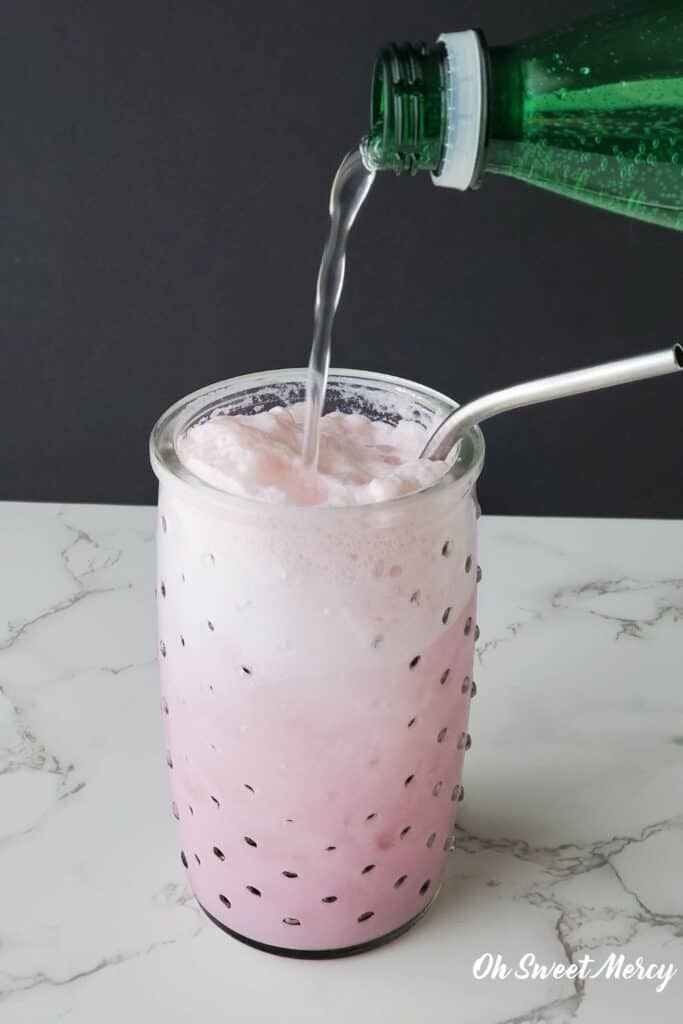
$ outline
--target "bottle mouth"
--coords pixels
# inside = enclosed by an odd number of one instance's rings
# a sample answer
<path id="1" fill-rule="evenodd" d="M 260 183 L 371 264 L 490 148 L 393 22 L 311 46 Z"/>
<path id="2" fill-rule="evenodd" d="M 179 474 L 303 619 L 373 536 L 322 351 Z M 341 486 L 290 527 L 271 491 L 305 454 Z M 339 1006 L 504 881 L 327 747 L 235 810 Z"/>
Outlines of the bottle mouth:
<path id="1" fill-rule="evenodd" d="M 371 101 L 371 131 L 361 145 L 366 166 L 375 170 L 392 170 L 399 174 L 413 174 L 420 170 L 437 172 L 443 157 L 447 119 L 445 48 L 441 42 L 432 46 L 407 44 L 391 44 L 379 51 L 374 66 Z"/>

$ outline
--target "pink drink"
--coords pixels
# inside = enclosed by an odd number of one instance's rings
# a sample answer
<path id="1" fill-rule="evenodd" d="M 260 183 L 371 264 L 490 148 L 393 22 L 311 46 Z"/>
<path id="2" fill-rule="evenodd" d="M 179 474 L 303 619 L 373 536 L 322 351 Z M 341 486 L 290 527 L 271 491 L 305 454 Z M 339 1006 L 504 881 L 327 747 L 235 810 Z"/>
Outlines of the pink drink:
<path id="1" fill-rule="evenodd" d="M 349 477 L 341 488 L 334 483 L 339 452 L 321 447 L 321 467 L 328 457 L 329 482 L 302 489 L 277 431 L 275 448 L 236 469 L 223 438 L 201 428 L 182 441 L 186 426 L 220 404 L 228 413 L 251 411 L 300 397 L 302 375 L 283 371 L 211 388 L 172 409 L 159 423 L 152 438 L 152 461 L 159 477 L 158 586 L 161 678 L 173 806 L 180 825 L 183 856 L 197 900 L 215 921 L 242 939 L 277 951 L 313 955 L 338 954 L 368 947 L 403 930 L 425 910 L 439 888 L 459 800 L 471 687 L 476 608 L 476 516 L 473 489 L 482 461 L 482 438 L 474 431 L 457 470 L 434 482 L 446 469 L 414 464 L 430 420 L 451 410 L 447 400 L 418 386 L 350 373 L 331 378 L 332 403 L 388 418 L 392 412 L 424 425 L 405 424 L 391 448 L 392 426 L 356 424 L 366 448 L 372 439 L 379 450 L 353 458 L 353 438 L 341 439 Z M 280 482 L 267 500 L 228 494 L 207 482 L 228 459 L 232 483 L 258 494 L 270 471 Z M 340 430 L 335 426 L 328 439 L 336 444 Z M 368 473 L 379 483 L 368 491 Z M 432 483 L 416 494 L 404 490 Z"/>

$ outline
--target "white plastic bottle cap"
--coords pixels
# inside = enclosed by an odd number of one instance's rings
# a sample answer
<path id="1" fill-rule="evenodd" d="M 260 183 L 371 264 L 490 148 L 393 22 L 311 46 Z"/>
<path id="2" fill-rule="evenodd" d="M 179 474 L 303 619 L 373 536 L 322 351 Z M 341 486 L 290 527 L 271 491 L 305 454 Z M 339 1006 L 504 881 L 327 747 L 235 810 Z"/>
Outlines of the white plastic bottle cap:
<path id="1" fill-rule="evenodd" d="M 483 86 L 483 52 L 479 36 L 474 30 L 443 34 L 437 40 L 445 45 L 447 53 L 447 90 L 448 119 L 443 161 L 438 174 L 432 174 L 432 180 L 436 185 L 465 190 L 472 185 L 476 169 L 482 128 Z"/>

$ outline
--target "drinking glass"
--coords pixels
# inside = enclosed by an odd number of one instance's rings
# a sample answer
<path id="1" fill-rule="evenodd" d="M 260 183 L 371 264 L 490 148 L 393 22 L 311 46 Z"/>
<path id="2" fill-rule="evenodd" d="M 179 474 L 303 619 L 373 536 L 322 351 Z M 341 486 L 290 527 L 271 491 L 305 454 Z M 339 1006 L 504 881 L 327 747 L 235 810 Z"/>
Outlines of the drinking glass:
<path id="1" fill-rule="evenodd" d="M 196 899 L 212 920 L 230 934 L 259 948 L 288 955 L 315 957 L 343 955 L 368 949 L 403 932 L 425 912 L 439 890 L 461 798 L 463 757 L 470 744 L 468 729 L 476 622 L 476 483 L 484 458 L 483 437 L 476 426 L 469 431 L 448 474 L 421 492 L 370 505 L 310 507 L 266 503 L 216 490 L 187 471 L 177 458 L 176 441 L 192 425 L 212 415 L 248 414 L 304 400 L 305 370 L 283 370 L 246 376 L 211 386 L 180 401 L 161 417 L 151 436 L 151 462 L 159 480 L 157 587 L 161 689 L 173 813 L 179 824 L 183 863 Z M 406 417 L 428 430 L 456 407 L 449 399 L 420 385 L 379 374 L 337 370 L 331 374 L 326 407 L 394 423 Z"/>

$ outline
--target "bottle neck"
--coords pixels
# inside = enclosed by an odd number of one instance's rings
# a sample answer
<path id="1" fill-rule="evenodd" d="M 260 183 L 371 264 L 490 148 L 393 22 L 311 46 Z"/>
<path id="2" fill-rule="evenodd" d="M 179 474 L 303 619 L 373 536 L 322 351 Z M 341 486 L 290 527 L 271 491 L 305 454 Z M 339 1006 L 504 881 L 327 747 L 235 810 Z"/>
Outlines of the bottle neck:
<path id="1" fill-rule="evenodd" d="M 447 82 L 446 51 L 441 42 L 428 48 L 425 44 L 391 44 L 378 52 L 374 68 L 371 107 L 371 132 L 364 142 L 364 151 L 373 168 L 379 170 L 392 170 L 399 174 L 413 174 L 420 170 L 435 170 L 440 164 L 445 143 L 447 124 L 446 94 Z"/>
<path id="2" fill-rule="evenodd" d="M 485 138 L 485 59 L 482 44 L 476 31 L 443 34 L 435 45 L 390 45 L 379 52 L 373 76 L 370 135 L 363 141 L 363 152 L 368 165 L 377 170 L 392 170 L 399 174 L 413 174 L 422 169 L 431 172 L 434 184 L 466 190 L 476 182 Z"/>

